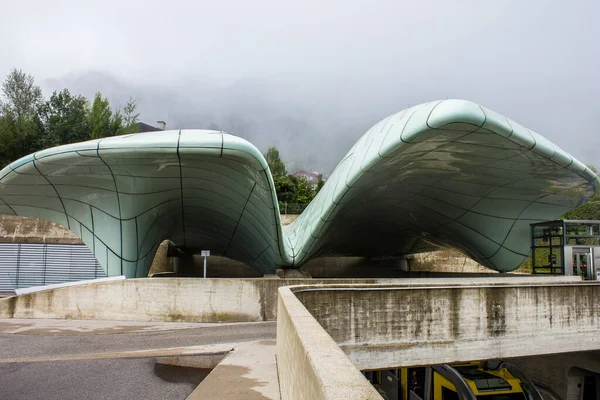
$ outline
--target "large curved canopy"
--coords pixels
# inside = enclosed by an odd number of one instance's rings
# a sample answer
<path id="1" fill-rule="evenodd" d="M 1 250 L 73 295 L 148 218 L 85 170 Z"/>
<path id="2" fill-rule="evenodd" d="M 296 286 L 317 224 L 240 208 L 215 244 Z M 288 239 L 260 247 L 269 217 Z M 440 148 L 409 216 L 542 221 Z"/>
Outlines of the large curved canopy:
<path id="1" fill-rule="evenodd" d="M 145 276 L 159 243 L 167 237 L 189 253 L 209 248 L 213 254 L 234 258 L 268 274 L 278 267 L 298 267 L 311 258 L 327 255 L 394 256 L 433 249 L 439 246 L 455 248 L 490 268 L 501 271 L 515 270 L 529 253 L 529 224 L 555 218 L 591 198 L 600 184 L 598 177 L 584 165 L 545 138 L 496 113 L 471 102 L 448 99 L 415 106 L 384 119 L 366 132 L 345 156 L 311 204 L 293 224 L 282 228 L 272 176 L 261 153 L 246 140 L 221 132 L 201 130 L 163 131 L 108 138 L 52 148 L 28 155 L 0 171 L 0 213 L 42 218 L 66 226 L 88 245 L 109 275 Z"/>

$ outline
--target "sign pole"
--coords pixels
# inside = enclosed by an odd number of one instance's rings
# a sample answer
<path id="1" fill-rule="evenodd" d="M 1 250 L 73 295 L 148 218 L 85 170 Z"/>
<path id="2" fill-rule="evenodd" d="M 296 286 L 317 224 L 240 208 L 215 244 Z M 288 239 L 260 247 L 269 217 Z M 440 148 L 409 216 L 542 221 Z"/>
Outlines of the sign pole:
<path id="1" fill-rule="evenodd" d="M 203 275 L 205 279 L 207 276 L 207 257 L 210 256 L 210 250 L 201 250 L 201 254 L 204 258 L 204 271 Z"/>

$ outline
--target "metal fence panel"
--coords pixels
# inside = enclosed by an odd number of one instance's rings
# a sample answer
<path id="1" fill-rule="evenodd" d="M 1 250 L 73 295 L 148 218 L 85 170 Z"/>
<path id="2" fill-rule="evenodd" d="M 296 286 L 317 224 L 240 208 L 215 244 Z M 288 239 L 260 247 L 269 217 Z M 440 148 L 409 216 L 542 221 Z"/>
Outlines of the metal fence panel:
<path id="1" fill-rule="evenodd" d="M 105 272 L 88 248 L 84 245 L 34 244 L 24 244 L 0 243 L 0 293 L 13 293 L 15 288 L 20 288 L 106 277 Z"/>

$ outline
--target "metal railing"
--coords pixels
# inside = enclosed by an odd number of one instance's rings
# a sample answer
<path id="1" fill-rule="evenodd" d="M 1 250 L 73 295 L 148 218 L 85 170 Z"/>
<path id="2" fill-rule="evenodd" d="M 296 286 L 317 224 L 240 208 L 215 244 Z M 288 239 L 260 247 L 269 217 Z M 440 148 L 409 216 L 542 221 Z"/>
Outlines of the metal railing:
<path id="1" fill-rule="evenodd" d="M 279 202 L 280 214 L 284 215 L 289 214 L 301 214 L 308 206 L 308 204 L 300 203 L 289 203 Z"/>

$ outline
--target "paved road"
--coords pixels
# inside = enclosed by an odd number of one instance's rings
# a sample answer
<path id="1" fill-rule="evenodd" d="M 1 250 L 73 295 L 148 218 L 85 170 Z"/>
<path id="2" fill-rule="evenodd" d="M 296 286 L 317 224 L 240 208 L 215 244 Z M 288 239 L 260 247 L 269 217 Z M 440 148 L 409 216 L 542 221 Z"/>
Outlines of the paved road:
<path id="1" fill-rule="evenodd" d="M 53 357 L 83 354 L 140 350 L 174 347 L 180 347 L 219 343 L 231 343 L 275 339 L 276 331 L 276 322 L 262 322 L 260 323 L 245 323 L 209 326 L 203 326 L 199 328 L 178 329 L 147 332 L 122 333 L 114 334 L 82 334 L 72 335 L 14 334 L 0 333 L 0 361 L 8 359 Z"/>
<path id="2" fill-rule="evenodd" d="M 89 354 L 96 354 L 225 343 L 235 343 L 276 339 L 276 322 L 227 324 L 204 324 L 173 326 L 150 327 L 154 331 L 140 331 L 129 325 L 124 333 L 105 333 L 124 325 L 118 322 L 106 322 L 101 329 L 82 332 L 64 332 L 50 328 L 45 334 L 43 329 L 26 329 L 18 333 L 5 333 L 15 330 L 15 324 L 10 325 L 5 319 L 4 328 L 0 330 L 0 399 L 152 399 L 185 399 L 207 374 L 207 370 L 163 366 L 156 364 L 154 358 L 73 360 L 30 362 L 6 362 L 10 360 L 78 356 Z"/>
<path id="3" fill-rule="evenodd" d="M 119 359 L 97 360 L 0 364 L 0 399 L 27 400 L 63 399 L 185 399 L 207 374 L 207 370 L 177 367 L 166 367 L 155 363 L 153 359 Z"/>

